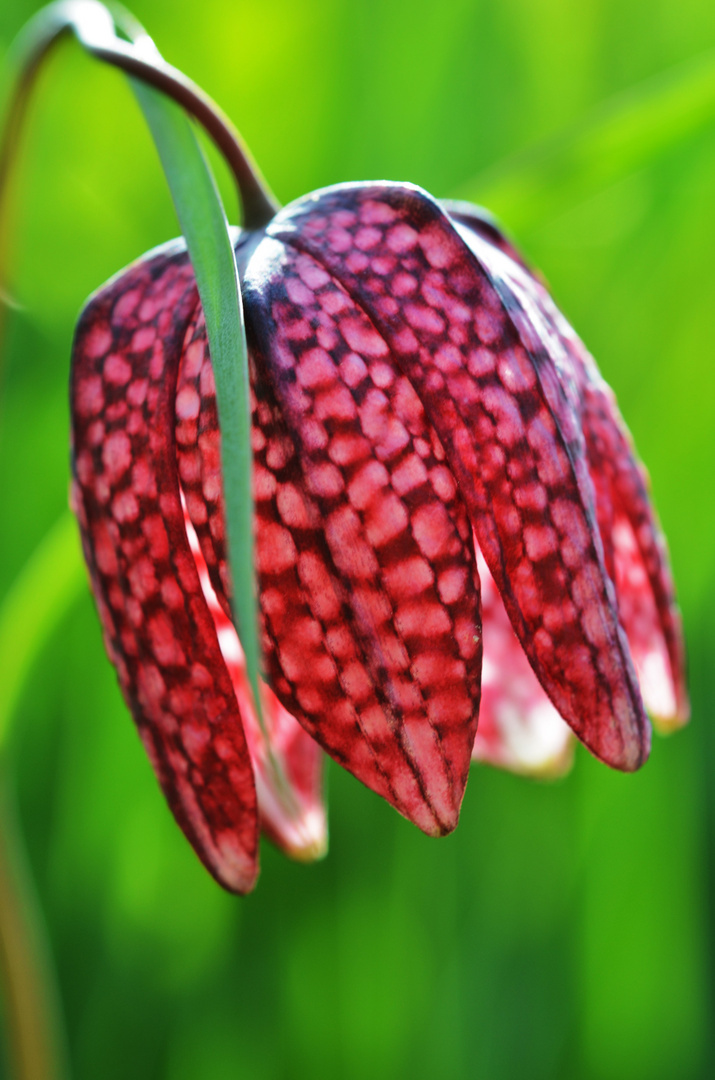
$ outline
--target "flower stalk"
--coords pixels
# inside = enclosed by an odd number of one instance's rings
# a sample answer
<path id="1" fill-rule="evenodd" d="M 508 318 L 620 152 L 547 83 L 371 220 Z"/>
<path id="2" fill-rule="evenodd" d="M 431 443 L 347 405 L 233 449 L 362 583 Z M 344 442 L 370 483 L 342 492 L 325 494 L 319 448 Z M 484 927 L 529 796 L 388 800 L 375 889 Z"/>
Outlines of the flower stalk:
<path id="1" fill-rule="evenodd" d="M 217 146 L 233 175 L 242 205 L 244 227 L 259 228 L 272 218 L 279 206 L 235 126 L 214 101 L 189 78 L 164 60 L 150 37 L 133 17 L 120 8 L 112 16 L 107 8 L 96 0 L 60 0 L 40 11 L 25 27 L 15 42 L 10 64 L 18 73 L 7 114 L 4 144 L 0 146 L 0 204 L 9 169 L 35 79 L 47 55 L 58 40 L 71 32 L 88 53 L 161 92 L 176 102 L 201 125 Z M 130 40 L 119 37 L 115 30 L 115 22 L 120 29 Z"/>
<path id="2" fill-rule="evenodd" d="M 152 87 L 174 101 L 206 131 L 222 154 L 234 179 L 245 228 L 259 228 L 271 219 L 279 205 L 233 123 L 212 99 L 190 79 L 164 60 L 153 41 L 136 19 L 119 5 L 112 13 L 97 0 L 58 0 L 39 11 L 25 26 L 11 47 L 7 65 L 10 74 L 3 127 L 0 131 L 0 342 L 7 308 L 14 306 L 7 280 L 10 240 L 8 207 L 12 167 L 18 148 L 26 112 L 38 74 L 56 44 L 71 32 L 89 54 L 119 69 L 142 84 Z M 125 35 L 126 40 L 117 34 L 115 26 Z"/>

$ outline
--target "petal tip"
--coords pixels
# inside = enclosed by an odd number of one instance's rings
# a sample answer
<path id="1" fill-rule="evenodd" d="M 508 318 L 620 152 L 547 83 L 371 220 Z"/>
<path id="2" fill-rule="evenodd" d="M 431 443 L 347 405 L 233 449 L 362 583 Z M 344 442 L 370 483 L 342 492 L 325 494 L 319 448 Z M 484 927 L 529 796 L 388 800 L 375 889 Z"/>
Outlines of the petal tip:
<path id="1" fill-rule="evenodd" d="M 639 738 L 628 742 L 624 745 L 622 753 L 616 761 L 607 763 L 624 772 L 635 772 L 643 766 L 650 756 L 651 744 L 651 727 L 647 720 Z"/>
<path id="2" fill-rule="evenodd" d="M 228 833 L 217 839 L 209 869 L 220 885 L 229 892 L 239 895 L 245 895 L 251 892 L 256 884 L 260 869 L 257 856 L 247 853 L 232 834 Z"/>
<path id="3" fill-rule="evenodd" d="M 434 838 L 441 838 L 450 835 L 456 828 L 459 822 L 461 807 L 461 799 L 458 805 L 450 812 L 445 812 L 441 807 L 439 815 L 435 813 L 434 818 L 430 826 L 426 827 L 422 823 L 417 823 L 421 830 L 427 835 Z"/>
<path id="4" fill-rule="evenodd" d="M 676 713 L 668 715 L 661 715 L 651 714 L 651 719 L 654 727 L 657 733 L 662 736 L 667 736 L 675 733 L 680 730 L 689 723 L 691 717 L 690 704 L 687 699 L 680 704 Z"/>
<path id="5" fill-rule="evenodd" d="M 327 855 L 329 847 L 327 821 L 325 810 L 323 806 L 314 806 L 291 820 L 272 821 L 263 815 L 261 823 L 264 835 L 285 854 L 295 861 L 308 864 L 321 860 Z"/>
<path id="6" fill-rule="evenodd" d="M 322 835 L 313 837 L 310 841 L 302 843 L 302 846 L 293 846 L 289 848 L 284 848 L 285 852 L 295 861 L 307 864 L 319 861 L 326 857 L 329 849 L 327 831 Z"/>

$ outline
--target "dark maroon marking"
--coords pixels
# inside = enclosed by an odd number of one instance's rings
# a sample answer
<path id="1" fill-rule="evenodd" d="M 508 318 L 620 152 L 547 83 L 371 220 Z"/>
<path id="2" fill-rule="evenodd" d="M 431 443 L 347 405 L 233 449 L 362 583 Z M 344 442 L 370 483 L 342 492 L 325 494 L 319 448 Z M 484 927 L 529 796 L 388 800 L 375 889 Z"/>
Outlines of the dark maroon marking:
<path id="1" fill-rule="evenodd" d="M 499 595 L 536 676 L 561 714 L 595 754 L 616 768 L 635 769 L 648 754 L 649 734 L 626 632 L 650 709 L 672 724 L 687 717 L 682 631 L 663 538 L 649 500 L 646 479 L 612 397 L 590 357 L 531 270 L 488 214 L 465 204 L 438 205 L 417 187 L 376 183 L 341 186 L 311 195 L 280 212 L 265 232 L 238 236 L 249 335 L 257 554 L 263 648 L 276 696 L 272 732 L 297 802 L 283 801 L 262 756 L 267 748 L 248 704 L 240 649 L 222 659 L 217 636 L 229 627 L 220 450 L 213 376 L 192 273 L 181 245 L 172 245 L 134 265 L 91 300 L 77 329 L 72 380 L 74 502 L 109 654 L 172 809 L 203 861 L 222 884 L 241 893 L 252 887 L 257 871 L 257 804 L 252 752 L 266 828 L 288 851 L 311 858 L 325 847 L 319 754 L 292 717 L 346 767 L 428 833 L 444 833 L 456 825 L 476 729 L 482 650 L 479 589 L 472 525 L 490 571 L 491 611 Z M 477 756 L 519 768 L 548 761 L 548 747 L 520 742 L 500 746 L 500 672 L 489 687 L 490 724 Z M 544 705 L 528 673 L 506 702 L 521 702 L 538 743 Z M 511 656 L 516 646 L 499 607 L 494 655 Z M 187 538 L 182 493 L 216 594 Z M 563 739 L 551 716 L 549 738 L 559 766 Z"/>
<path id="2" fill-rule="evenodd" d="M 258 819 L 253 775 L 238 708 L 187 539 L 179 492 L 174 435 L 176 377 L 185 331 L 199 300 L 186 254 L 161 254 L 137 263 L 92 299 L 80 318 L 74 345 L 71 391 L 73 438 L 73 499 L 107 647 L 143 741 L 174 814 L 204 863 L 221 884 L 237 893 L 251 890 L 257 874 Z"/>
<path id="3" fill-rule="evenodd" d="M 266 654 L 278 698 L 334 757 L 427 832 L 440 833 L 455 827 L 466 780 L 478 713 L 481 637 L 470 528 L 442 449 L 409 382 L 394 368 L 389 351 L 344 291 L 310 258 L 265 241 L 251 259 L 244 286 L 251 347 L 258 561 Z M 200 319 L 182 365 L 178 400 L 201 401 L 198 435 L 189 443 L 178 426 L 180 468 L 190 510 L 217 590 L 227 608 L 216 412 L 211 371 Z"/>
<path id="4" fill-rule="evenodd" d="M 238 702 L 254 773 L 261 831 L 288 855 L 301 861 L 314 861 L 327 851 L 327 822 L 322 780 L 324 754 L 320 747 L 281 704 L 263 680 L 259 680 L 262 704 L 261 721 L 256 714 L 243 651 L 233 623 L 226 615 L 210 582 L 207 567 L 191 522 L 187 519 L 186 524 L 191 550 L 197 565 L 201 585 L 215 625 L 219 644 Z"/>
<path id="5" fill-rule="evenodd" d="M 484 658 L 479 723 L 473 750 L 473 760 L 484 762 L 525 775 L 550 776 L 561 775 L 569 769 L 573 759 L 574 734 L 557 711 L 539 683 L 515 634 L 499 593 L 478 547 L 476 553 L 481 585 Z"/>
<path id="6" fill-rule="evenodd" d="M 584 427 L 591 471 L 606 479 L 596 488 L 600 524 L 608 518 L 612 523 L 608 547 L 612 552 L 621 620 L 626 630 L 643 685 L 646 704 L 658 719 L 678 725 L 688 720 L 690 709 L 686 681 L 686 665 L 682 621 L 676 599 L 666 543 L 651 504 L 645 470 L 634 454 L 632 443 L 609 387 L 589 385 L 584 390 Z M 671 684 L 666 696 L 648 685 L 647 658 L 660 651 L 661 638 L 669 669 L 664 674 Z M 634 555 L 645 573 L 619 574 L 619 553 L 621 561 L 633 561 Z M 625 522 L 630 528 L 636 550 L 629 556 L 627 531 L 623 537 Z"/>
<path id="7" fill-rule="evenodd" d="M 421 190 L 407 185 L 343 185 L 301 200 L 277 214 L 267 233 L 313 255 L 348 291 L 382 335 L 417 392 L 445 448 L 483 552 L 520 641 L 538 677 L 559 711 L 592 751 L 612 766 L 634 770 L 648 754 L 649 728 L 625 637 L 619 625 L 613 590 L 604 563 L 582 433 L 569 371 L 557 368 L 533 326 L 529 335 L 483 265 L 439 206 Z M 471 248 L 480 248 L 491 262 L 514 263 L 485 238 L 472 235 Z"/>
<path id="8" fill-rule="evenodd" d="M 683 723 L 690 715 L 685 674 L 685 653 L 680 614 L 676 601 L 665 540 L 651 505 L 645 470 L 635 455 L 632 440 L 617 407 L 614 394 L 602 378 L 593 359 L 557 308 L 538 277 L 502 263 L 487 267 L 525 338 L 537 325 L 538 335 L 533 347 L 547 350 L 583 431 L 587 464 L 594 487 L 597 519 L 604 548 L 606 568 L 617 589 L 620 620 L 628 636 L 646 702 L 655 716 L 669 724 Z"/>

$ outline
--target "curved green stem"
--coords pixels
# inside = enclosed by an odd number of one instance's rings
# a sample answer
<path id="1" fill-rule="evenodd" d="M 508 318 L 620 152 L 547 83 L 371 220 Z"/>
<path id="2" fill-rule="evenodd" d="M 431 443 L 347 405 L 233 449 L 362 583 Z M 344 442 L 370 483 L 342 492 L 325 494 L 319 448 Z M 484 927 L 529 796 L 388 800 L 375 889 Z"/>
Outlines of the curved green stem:
<path id="1" fill-rule="evenodd" d="M 92 55 L 159 90 L 174 100 L 199 122 L 217 145 L 234 176 L 242 205 L 245 228 L 261 228 L 272 218 L 279 206 L 233 123 L 204 91 L 178 70 L 164 61 L 153 41 L 136 20 L 121 8 L 116 8 L 116 21 L 105 6 L 96 0 L 59 0 L 40 11 L 24 28 L 14 46 L 15 66 L 19 73 L 15 92 L 9 107 L 5 145 L 0 145 L 0 203 L 12 152 L 36 74 L 44 58 L 55 42 L 67 32 L 72 32 L 83 47 Z M 122 40 L 115 31 L 115 25 L 132 40 Z"/>

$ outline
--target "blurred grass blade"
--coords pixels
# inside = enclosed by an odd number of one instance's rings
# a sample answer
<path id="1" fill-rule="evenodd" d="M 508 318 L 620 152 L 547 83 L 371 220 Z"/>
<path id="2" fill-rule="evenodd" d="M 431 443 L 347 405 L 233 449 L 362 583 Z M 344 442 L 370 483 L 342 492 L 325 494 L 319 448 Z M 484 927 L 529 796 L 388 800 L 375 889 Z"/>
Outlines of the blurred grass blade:
<path id="1" fill-rule="evenodd" d="M 59 990 L 52 962 L 48 933 L 35 889 L 18 824 L 15 805 L 4 773 L 0 769 L 0 972 L 3 978 L 3 1005 L 7 1020 L 9 1057 L 13 1067 L 12 1077 L 16 1080 L 69 1080 L 70 1071 Z"/>
<path id="2" fill-rule="evenodd" d="M 666 73 L 647 81 L 605 103 L 583 122 L 490 168 L 459 189 L 457 196 L 487 205 L 512 231 L 522 235 L 661 157 L 682 141 L 698 133 L 715 120 L 715 51 L 710 51 Z"/>
<path id="3" fill-rule="evenodd" d="M 132 79 L 133 88 L 151 130 L 168 182 L 181 228 L 189 251 L 204 312 L 215 381 L 221 436 L 221 451 L 226 520 L 228 560 L 232 579 L 234 614 L 259 717 L 260 705 L 258 678 L 260 659 L 254 579 L 252 465 L 247 348 L 238 273 L 225 213 L 212 175 L 194 133 L 182 109 L 156 91 Z"/>
<path id="4" fill-rule="evenodd" d="M 62 619 L 71 604 L 79 594 L 86 577 L 75 520 L 68 510 L 56 523 L 40 544 L 14 582 L 0 607 L 0 751 L 5 747 L 10 721 L 26 680 L 43 646 Z"/>
<path id="5" fill-rule="evenodd" d="M 47 931 L 32 879 L 5 774 L 4 761 L 0 760 L 0 968 L 10 1056 L 17 1080 L 66 1080 L 70 1075 L 59 991 L 53 967 Z M 67 510 L 49 531 L 13 583 L 0 606 L 0 759 L 6 747 L 12 716 L 27 681 L 44 646 L 86 584 L 86 573 L 80 549 L 76 521 Z"/>

